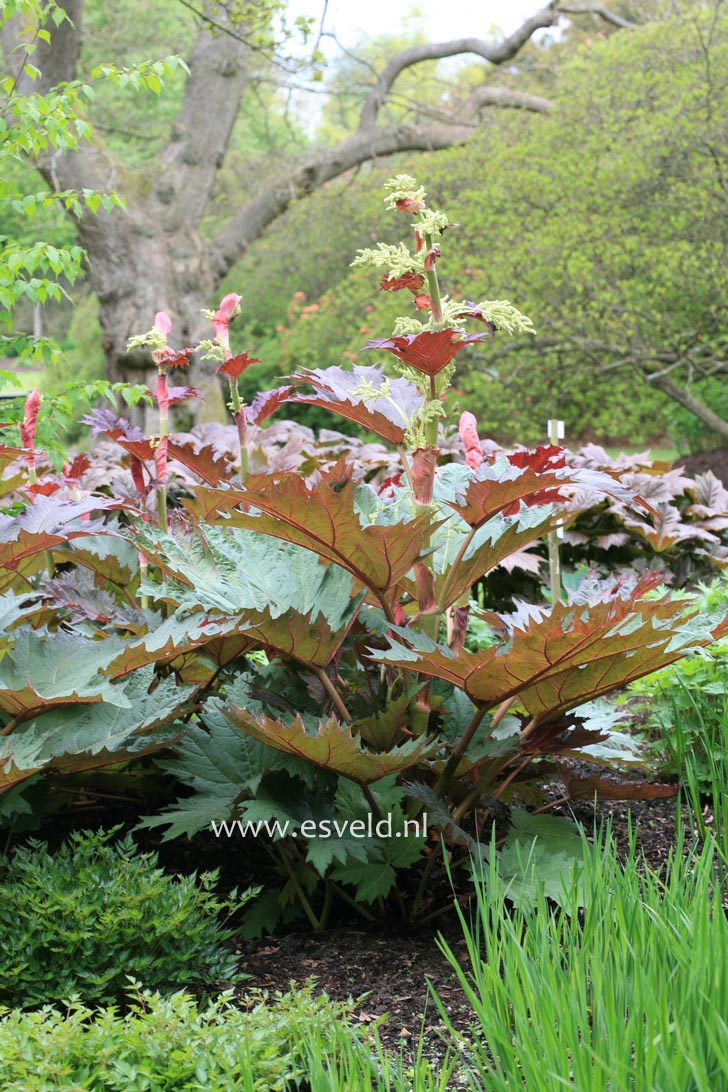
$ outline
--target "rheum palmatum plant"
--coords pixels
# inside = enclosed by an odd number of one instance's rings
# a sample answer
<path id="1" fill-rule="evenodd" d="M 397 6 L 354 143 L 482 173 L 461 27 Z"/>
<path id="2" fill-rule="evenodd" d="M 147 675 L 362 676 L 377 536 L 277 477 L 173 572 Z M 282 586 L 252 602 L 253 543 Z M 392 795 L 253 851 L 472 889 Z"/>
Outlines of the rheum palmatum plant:
<path id="1" fill-rule="evenodd" d="M 607 761 L 606 734 L 581 706 L 714 638 L 719 625 L 667 597 L 646 599 L 658 578 L 603 584 L 593 580 L 552 605 L 520 605 L 513 615 L 486 614 L 488 638 L 477 651 L 466 651 L 471 585 L 549 533 L 575 491 L 589 489 L 650 511 L 613 473 L 569 466 L 564 451 L 554 445 L 484 460 L 473 412 L 463 412 L 459 423 L 466 462 L 441 464 L 438 438 L 458 354 L 472 344 L 532 326 L 507 301 L 459 303 L 441 294 L 437 273 L 446 216 L 427 207 L 424 191 L 404 175 L 388 185 L 388 205 L 412 219 L 413 244 L 362 251 L 355 261 L 377 268 L 382 290 L 410 292 L 417 316 L 401 319 L 392 335 L 367 346 L 393 363 L 299 372 L 289 386 L 263 396 L 271 406 L 287 401 L 327 408 L 398 448 L 402 470 L 384 481 L 358 481 L 347 459 L 309 476 L 272 466 L 245 473 L 244 488 L 229 480 L 194 488 L 184 504 L 187 524 L 173 539 L 144 528 L 139 543 L 157 577 L 143 589 L 170 614 L 165 635 L 200 618 L 215 646 L 218 693 L 207 700 L 168 768 L 197 792 L 150 821 L 187 834 L 215 819 L 274 820 L 294 826 L 309 818 L 329 820 L 330 837 L 281 841 L 272 846 L 289 880 L 282 891 L 258 902 L 263 916 L 299 897 L 314 925 L 326 915 L 332 893 L 353 885 L 360 903 L 382 898 L 395 883 L 396 869 L 417 860 L 423 840 L 400 838 L 404 818 L 425 811 L 444 837 L 475 847 L 469 813 L 481 824 L 527 780 L 543 778 L 553 756 L 572 756 L 589 746 L 591 759 Z M 357 841 L 330 824 L 365 813 L 395 815 L 393 836 Z M 566 794 L 593 794 L 601 779 L 569 779 Z"/>
<path id="2" fill-rule="evenodd" d="M 652 512 L 613 472 L 569 464 L 564 450 L 553 445 L 484 459 L 472 409 L 459 418 L 464 462 L 444 462 L 439 446 L 456 359 L 469 345 L 531 328 L 528 320 L 506 301 L 457 303 L 441 293 L 437 273 L 446 218 L 427 208 L 424 191 L 404 176 L 389 185 L 388 203 L 411 220 L 411 245 L 361 252 L 356 262 L 377 267 L 381 288 L 411 296 L 416 310 L 387 337 L 370 343 L 372 365 L 300 371 L 287 386 L 260 395 L 248 406 L 236 400 L 237 370 L 254 362 L 232 355 L 227 330 L 239 298 L 228 296 L 211 316 L 216 340 L 205 348 L 229 383 L 238 457 L 233 468 L 201 439 L 168 436 L 161 408 L 172 399 L 165 372 L 185 359 L 166 345 L 170 326 L 160 314 L 146 340 L 159 368 L 160 436 L 149 439 L 109 414 L 96 412 L 93 423 L 126 451 L 134 484 L 122 502 L 96 496 L 68 506 L 42 496 L 6 530 L 8 566 L 5 645 L 16 656 L 13 670 L 0 660 L 1 772 L 9 788 L 45 771 L 80 770 L 174 745 L 164 767 L 194 791 L 147 823 L 169 826 L 168 836 L 192 833 L 220 820 L 277 821 L 300 836 L 274 838 L 269 846 L 285 877 L 284 887 L 258 898 L 253 913 L 266 927 L 300 904 L 315 927 L 324 923 L 335 896 L 354 899 L 365 915 L 395 887 L 398 873 L 431 849 L 417 895 L 402 908 L 413 917 L 427 900 L 427 878 L 443 843 L 489 844 L 487 824 L 530 781 L 542 780 L 559 756 L 583 755 L 607 763 L 617 748 L 586 704 L 721 634 L 719 621 L 654 591 L 657 578 L 585 583 L 555 604 L 519 604 L 513 614 L 470 614 L 471 586 L 548 535 L 574 493 L 587 489 Z M 400 470 L 366 481 L 353 459 L 289 461 L 281 451 L 267 462 L 255 437 L 262 422 L 286 402 L 323 407 L 397 450 Z M 162 501 L 169 459 L 186 491 L 165 533 Z M 52 610 L 40 575 L 49 553 L 65 569 Z M 425 813 L 436 847 L 405 833 L 404 822 Z M 41 681 L 31 667 L 70 660 L 76 673 Z M 353 837 L 343 822 L 371 816 L 390 825 Z M 601 780 L 568 778 L 564 794 L 592 796 Z M 328 836 L 306 837 L 298 829 L 304 820 L 326 821 Z M 519 837 L 534 826 L 514 813 Z M 159 521 L 143 506 L 157 494 Z M 18 626 L 33 623 L 33 636 L 20 640 Z"/>

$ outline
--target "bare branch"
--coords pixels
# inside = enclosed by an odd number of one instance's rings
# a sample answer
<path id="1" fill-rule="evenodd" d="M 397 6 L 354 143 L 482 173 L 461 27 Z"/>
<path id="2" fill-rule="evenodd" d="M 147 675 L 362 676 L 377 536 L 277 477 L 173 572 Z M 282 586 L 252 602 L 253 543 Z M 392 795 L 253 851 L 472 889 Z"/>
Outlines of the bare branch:
<path id="1" fill-rule="evenodd" d="M 693 414 L 709 428 L 728 441 L 728 421 L 722 418 L 688 390 L 677 385 L 674 381 L 664 374 L 653 377 L 648 374 L 646 378 L 649 383 L 661 390 L 671 398 Z"/>
<path id="2" fill-rule="evenodd" d="M 592 14 L 601 18 L 605 21 L 621 29 L 636 29 L 639 25 L 609 10 L 602 5 L 598 4 L 559 4 L 557 9 L 560 14 L 569 15 L 575 15 Z"/>
<path id="3" fill-rule="evenodd" d="M 466 141 L 472 136 L 474 126 L 448 124 L 421 126 L 373 127 L 367 131 L 359 131 L 334 147 L 320 150 L 313 156 L 267 182 L 261 182 L 255 197 L 244 206 L 213 242 L 211 248 L 212 267 L 216 277 L 222 279 L 255 238 L 295 200 L 310 194 L 324 183 L 367 161 L 405 151 L 424 151 L 441 150 Z"/>
<path id="4" fill-rule="evenodd" d="M 549 4 L 525 21 L 519 29 L 500 42 L 489 42 L 476 38 L 466 38 L 440 43 L 423 44 L 400 51 L 388 62 L 371 92 L 362 110 L 360 118 L 360 129 L 367 129 L 373 125 L 390 89 L 399 75 L 407 68 L 427 60 L 437 60 L 447 57 L 470 53 L 479 56 L 495 65 L 500 65 L 510 60 L 518 53 L 537 30 L 555 25 L 560 17 L 554 0 L 550 0 Z"/>
<path id="5" fill-rule="evenodd" d="M 549 100 L 539 96 L 503 87 L 491 86 L 480 86 L 467 99 L 464 104 L 465 112 L 473 112 L 485 106 L 497 106 L 507 108 L 523 109 L 536 112 L 548 112 L 555 109 L 555 104 Z"/>

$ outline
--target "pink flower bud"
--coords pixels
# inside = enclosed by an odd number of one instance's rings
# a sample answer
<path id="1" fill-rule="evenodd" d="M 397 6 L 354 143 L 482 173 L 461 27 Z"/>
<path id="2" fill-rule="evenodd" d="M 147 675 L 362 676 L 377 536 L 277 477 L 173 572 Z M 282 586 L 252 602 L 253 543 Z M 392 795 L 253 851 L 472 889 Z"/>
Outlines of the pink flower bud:
<path id="1" fill-rule="evenodd" d="M 161 311 L 155 314 L 154 329 L 166 340 L 171 330 L 172 325 L 171 320 L 165 312 Z"/>
<path id="2" fill-rule="evenodd" d="M 466 465 L 476 471 L 483 461 L 482 449 L 477 430 L 477 422 L 475 416 L 466 410 L 461 416 L 459 424 L 459 432 L 465 451 Z"/>
<path id="3" fill-rule="evenodd" d="M 213 316 L 212 321 L 215 336 L 220 339 L 225 347 L 229 347 L 229 323 L 237 312 L 242 297 L 234 293 L 230 293 L 223 298 L 219 308 Z"/>
<path id="4" fill-rule="evenodd" d="M 34 443 L 41 395 L 39 390 L 34 390 L 28 396 L 25 403 L 23 420 L 20 425 L 20 435 L 22 447 L 26 450 L 26 461 L 29 469 L 34 469 L 35 465 Z"/>

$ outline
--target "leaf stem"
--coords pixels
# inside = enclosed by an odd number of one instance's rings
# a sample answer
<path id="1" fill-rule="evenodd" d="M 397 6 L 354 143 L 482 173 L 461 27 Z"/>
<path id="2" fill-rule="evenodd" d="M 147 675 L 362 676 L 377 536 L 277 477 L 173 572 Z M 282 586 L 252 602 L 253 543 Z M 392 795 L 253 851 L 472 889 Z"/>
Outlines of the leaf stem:
<path id="1" fill-rule="evenodd" d="M 245 415 L 245 405 L 240 397 L 237 378 L 230 379 L 230 389 L 233 414 L 238 434 L 240 457 L 240 481 L 244 486 L 249 470 L 249 460 L 247 426 Z"/>
<path id="2" fill-rule="evenodd" d="M 484 706 L 476 709 L 467 728 L 454 748 L 439 779 L 435 786 L 436 795 L 442 798 L 452 781 L 459 762 L 473 738 L 487 712 Z"/>
<path id="3" fill-rule="evenodd" d="M 319 667 L 315 667 L 315 672 L 324 687 L 326 692 L 340 716 L 347 723 L 351 723 L 353 718 L 346 708 L 342 698 L 324 669 Z"/>
<path id="4" fill-rule="evenodd" d="M 425 275 L 427 279 L 429 294 L 432 301 L 432 312 L 435 323 L 440 324 L 442 321 L 442 302 L 436 268 L 433 264 L 432 268 L 426 271 Z M 429 234 L 425 234 L 424 239 L 426 249 L 428 253 L 432 248 L 432 236 Z"/>
<path id="5" fill-rule="evenodd" d="M 282 846 L 278 852 L 279 859 L 295 890 L 301 905 L 314 931 L 321 932 L 321 923 L 315 913 L 307 896 L 301 885 L 295 872 L 287 858 L 287 854 Z"/>

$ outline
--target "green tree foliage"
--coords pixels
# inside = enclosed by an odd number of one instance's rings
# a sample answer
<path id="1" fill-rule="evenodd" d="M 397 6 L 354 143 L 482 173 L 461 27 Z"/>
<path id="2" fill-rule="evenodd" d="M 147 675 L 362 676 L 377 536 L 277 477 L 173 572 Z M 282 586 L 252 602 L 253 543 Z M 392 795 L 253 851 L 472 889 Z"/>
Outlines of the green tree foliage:
<path id="1" fill-rule="evenodd" d="M 163 77 L 170 74 L 177 61 L 145 63 L 123 70 L 109 64 L 90 72 L 90 82 L 71 81 L 45 92 L 29 90 L 41 74 L 34 62 L 36 51 L 49 43 L 53 26 L 57 29 L 69 21 L 65 8 L 54 0 L 18 0 L 4 5 L 0 15 L 0 33 L 13 24 L 17 43 L 12 51 L 13 73 L 0 81 L 0 211 L 3 217 L 3 233 L 0 237 L 0 328 L 4 329 L 0 343 L 4 354 L 18 355 L 25 360 L 53 360 L 59 349 L 54 343 L 16 332 L 13 318 L 19 303 L 44 304 L 51 300 L 60 301 L 82 272 L 86 253 L 59 226 L 59 210 L 79 218 L 87 211 L 94 215 L 124 205 L 119 195 L 88 188 L 37 187 L 37 176 L 28 168 L 36 159 L 75 150 L 93 134 L 83 105 L 94 97 L 95 87 L 109 84 L 160 93 Z M 13 373 L 3 369 L 0 382 L 13 380 Z M 39 240 L 37 226 L 50 229 Z"/>
<path id="2" fill-rule="evenodd" d="M 659 390 L 687 403 L 692 414 L 709 409 L 699 401 L 703 385 L 723 367 L 727 331 L 720 312 L 726 286 L 726 117 L 728 113 L 728 19 L 722 7 L 692 5 L 681 16 L 584 44 L 558 75 L 557 110 L 549 114 L 500 116 L 477 141 L 462 149 L 432 155 L 428 169 L 436 199 L 451 206 L 458 227 L 447 238 L 452 259 L 447 288 L 455 295 L 476 272 L 482 290 L 493 295 L 519 294 L 536 327 L 537 337 L 508 342 L 501 339 L 460 357 L 459 386 L 470 403 L 483 410 L 487 429 L 500 439 L 537 439 L 548 416 L 564 417 L 571 437 L 636 441 L 664 432 L 666 403 Z M 390 295 L 383 293 L 372 310 L 359 272 L 345 270 L 339 257 L 352 233 L 363 231 L 379 239 L 371 193 L 376 180 L 369 175 L 334 187 L 290 213 L 287 228 L 299 241 L 283 258 L 275 233 L 257 247 L 237 280 L 256 313 L 271 316 L 273 342 L 262 356 L 285 373 L 300 365 L 340 364 L 355 359 L 370 327 L 385 328 L 394 313 Z M 289 311 L 294 289 L 305 294 Z"/>

